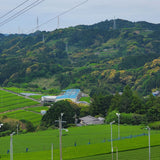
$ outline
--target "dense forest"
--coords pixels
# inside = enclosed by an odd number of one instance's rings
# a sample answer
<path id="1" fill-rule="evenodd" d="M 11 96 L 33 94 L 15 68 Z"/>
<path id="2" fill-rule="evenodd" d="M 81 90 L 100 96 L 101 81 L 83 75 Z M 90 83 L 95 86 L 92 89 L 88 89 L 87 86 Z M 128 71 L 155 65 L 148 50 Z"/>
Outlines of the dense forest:
<path id="1" fill-rule="evenodd" d="M 116 28 L 113 28 L 113 20 L 101 22 L 90 26 L 81 25 L 62 29 L 58 29 L 51 32 L 39 31 L 28 35 L 22 34 L 14 34 L 6 35 L 0 34 L 0 85 L 3 86 L 31 87 L 35 89 L 54 89 L 58 90 L 70 88 L 79 88 L 83 91 L 92 95 L 95 93 L 110 94 L 123 91 L 124 87 L 128 85 L 135 91 L 141 95 L 147 95 L 160 88 L 160 24 L 153 24 L 146 22 L 130 22 L 125 20 L 117 19 L 116 22 Z"/>

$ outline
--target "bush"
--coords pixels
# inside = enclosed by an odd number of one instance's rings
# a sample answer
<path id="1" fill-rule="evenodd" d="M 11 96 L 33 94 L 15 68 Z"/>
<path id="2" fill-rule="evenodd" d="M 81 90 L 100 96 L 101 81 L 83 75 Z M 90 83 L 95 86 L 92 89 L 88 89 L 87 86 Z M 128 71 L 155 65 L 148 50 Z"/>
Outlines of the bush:
<path id="1" fill-rule="evenodd" d="M 149 126 L 151 129 L 160 130 L 160 121 L 155 121 L 157 122 L 150 123 Z"/>
<path id="2" fill-rule="evenodd" d="M 28 120 L 26 124 L 27 132 L 34 132 L 35 130 L 35 128 L 33 124 L 29 121 Z"/>
<path id="3" fill-rule="evenodd" d="M 147 123 L 147 119 L 145 115 L 143 115 L 132 113 L 121 113 L 120 116 L 120 124 L 129 124 L 134 125 L 145 124 Z M 113 111 L 109 113 L 106 118 L 106 122 L 108 123 L 114 121 L 116 122 L 114 123 L 118 123 L 118 117 L 116 115 L 117 111 Z"/>
<path id="4" fill-rule="evenodd" d="M 49 129 L 47 127 L 43 126 L 38 126 L 36 130 L 37 131 L 43 131 Z"/>
<path id="5" fill-rule="evenodd" d="M 26 128 L 26 132 L 34 132 L 35 130 L 35 128 L 33 124 L 32 123 L 32 122 L 22 119 L 20 120 L 24 125 L 25 123 Z"/>
<path id="6" fill-rule="evenodd" d="M 129 114 L 125 113 L 122 113 L 121 116 L 121 124 L 130 124 L 134 125 L 145 124 L 147 123 L 147 120 L 145 115 L 143 115 L 132 113 L 127 113 Z"/>
<path id="7" fill-rule="evenodd" d="M 118 117 L 116 115 L 117 111 L 113 110 L 115 111 L 110 112 L 106 117 L 106 121 L 105 119 L 106 123 L 111 123 L 109 122 L 116 121 L 114 122 L 118 123 Z"/>
<path id="8" fill-rule="evenodd" d="M 0 137 L 8 135 L 9 135 L 13 132 L 10 130 L 5 130 L 7 131 L 0 132 Z"/>

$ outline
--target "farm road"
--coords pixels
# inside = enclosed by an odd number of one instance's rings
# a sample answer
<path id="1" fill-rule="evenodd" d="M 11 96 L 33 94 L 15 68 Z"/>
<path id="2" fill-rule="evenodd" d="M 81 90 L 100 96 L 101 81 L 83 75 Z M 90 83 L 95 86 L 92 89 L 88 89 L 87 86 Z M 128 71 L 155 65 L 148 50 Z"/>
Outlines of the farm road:
<path id="1" fill-rule="evenodd" d="M 30 97 L 26 96 L 20 94 L 6 89 L 0 88 L 0 90 L 3 90 L 17 95 L 23 97 L 27 99 L 30 99 L 37 102 L 41 103 L 41 102 L 37 100 Z"/>
<path id="2" fill-rule="evenodd" d="M 24 96 L 20 94 L 6 89 L 0 88 L 0 90 L 1 90 L 12 93 L 13 94 L 23 97 L 27 99 L 29 99 L 40 103 L 41 104 L 41 102 L 37 100 L 27 96 Z M 20 108 L 15 109 L 6 111 L 5 112 L 1 112 L 0 114 L 14 111 L 19 110 L 24 110 L 30 107 L 26 106 L 26 107 Z M 41 114 L 35 111 L 31 111 L 29 112 L 33 112 L 39 114 Z M 41 105 L 37 105 L 35 106 L 34 107 L 38 107 Z M 33 106 L 32 106 L 32 107 L 33 107 Z"/>

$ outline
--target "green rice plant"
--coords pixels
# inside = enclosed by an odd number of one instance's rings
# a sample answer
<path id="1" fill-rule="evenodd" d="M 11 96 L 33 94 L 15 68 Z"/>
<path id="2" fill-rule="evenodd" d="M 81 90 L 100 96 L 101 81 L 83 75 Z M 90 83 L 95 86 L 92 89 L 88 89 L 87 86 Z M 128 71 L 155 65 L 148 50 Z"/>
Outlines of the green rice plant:
<path id="1" fill-rule="evenodd" d="M 90 99 L 90 97 L 81 97 L 79 101 L 85 101 L 89 103 L 91 102 Z"/>
<path id="2" fill-rule="evenodd" d="M 30 97 L 37 100 L 41 100 L 41 97 L 44 95 L 31 95 L 33 96 L 28 96 Z"/>
<path id="3" fill-rule="evenodd" d="M 35 125 L 38 125 L 39 124 L 42 117 L 42 115 L 28 111 L 22 110 L 17 110 L 15 111 L 14 111 L 6 113 L 0 114 L 0 117 L 4 116 L 4 115 L 10 118 L 11 118 L 15 119 L 20 120 L 24 119 L 32 122 L 34 126 Z"/>
<path id="4" fill-rule="evenodd" d="M 105 155 L 109 157 L 111 152 L 111 144 L 110 140 L 111 132 L 110 125 L 99 125 L 95 126 L 74 127 L 70 128 L 68 132 L 63 131 L 62 141 L 62 145 L 63 159 L 67 159 L 69 160 L 74 159 L 80 160 L 79 157 L 84 159 L 88 157 L 88 159 L 91 155 L 93 159 L 99 159 L 97 155 L 103 156 L 99 158 L 101 159 Z M 22 160 L 28 159 L 35 160 L 50 159 L 51 155 L 51 144 L 54 144 L 54 159 L 59 159 L 59 130 L 53 130 L 49 129 L 51 130 L 42 131 L 31 133 L 19 135 L 14 135 L 13 138 L 14 154 L 14 158 L 17 160 L 24 159 Z M 148 147 L 148 137 L 146 134 L 145 136 L 122 139 L 113 141 L 114 152 L 116 152 L 116 148 L 118 148 L 119 156 L 120 157 L 122 153 L 122 159 L 127 160 L 132 158 L 136 158 L 137 149 L 144 148 L 144 149 Z M 137 135 L 144 132 L 147 134 L 148 131 L 142 126 L 121 126 L 121 137 L 132 135 Z M 9 147 L 9 141 L 10 137 L 9 136 L 5 137 L 1 137 L 0 141 L 3 147 L 0 151 L 0 154 L 4 156 L 4 160 L 7 156 L 6 155 L 7 150 Z M 156 132 L 151 130 L 151 146 L 155 146 L 160 145 L 160 132 Z M 117 138 L 118 134 L 117 132 L 118 128 L 117 125 L 113 125 L 113 139 Z M 147 153 L 144 151 L 140 153 L 145 153 L 141 158 L 146 159 Z M 123 154 L 126 151 L 130 152 L 131 158 L 128 154 Z M 26 153 L 26 148 L 30 149 L 28 153 Z M 157 149 L 155 153 L 159 150 Z M 133 155 L 131 152 L 133 150 Z M 139 158 L 137 155 L 137 160 Z M 105 137 L 105 142 L 104 140 Z M 75 145 L 76 142 L 76 147 Z M 115 158 L 115 153 L 114 156 Z"/>
<path id="5" fill-rule="evenodd" d="M 27 107 L 40 104 L 39 102 L 31 100 L 32 99 L 27 99 L 21 96 L 16 95 L 12 93 L 1 90 L 0 91 L 0 112 L 4 112 L 10 110 L 14 110 L 20 108 Z"/>
<path id="6" fill-rule="evenodd" d="M 33 101 L 29 101 L 31 102 L 26 102 L 14 104 L 10 104 L 10 105 L 4 107 L 0 107 L 0 112 L 3 112 L 7 111 L 11 110 L 9 111 L 13 110 L 25 107 L 30 106 L 37 105 L 37 102 Z"/>
<path id="7" fill-rule="evenodd" d="M 49 108 L 46 106 L 42 106 L 38 107 L 33 107 L 27 108 L 24 110 L 32 111 L 36 112 L 41 113 L 41 110 L 46 110 L 46 112 Z"/>

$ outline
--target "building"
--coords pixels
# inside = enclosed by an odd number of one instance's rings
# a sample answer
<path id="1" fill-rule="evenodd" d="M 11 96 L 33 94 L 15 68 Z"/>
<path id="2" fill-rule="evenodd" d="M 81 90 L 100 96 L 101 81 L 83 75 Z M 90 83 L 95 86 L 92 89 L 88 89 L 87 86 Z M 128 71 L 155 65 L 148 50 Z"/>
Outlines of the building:
<path id="1" fill-rule="evenodd" d="M 93 125 L 100 124 L 104 124 L 104 121 L 105 119 L 101 117 L 96 118 L 89 115 L 81 118 L 79 118 L 80 120 L 80 125 Z"/>
<path id="2" fill-rule="evenodd" d="M 57 96 L 55 101 L 57 102 L 58 101 L 68 99 L 74 101 L 72 102 L 77 102 L 80 98 L 81 97 L 81 93 L 80 89 L 69 89 L 65 91 L 63 95 Z"/>
<path id="3" fill-rule="evenodd" d="M 55 102 L 56 101 L 56 97 L 58 96 L 42 96 L 41 98 L 41 102 L 44 103 Z"/>
<path id="4" fill-rule="evenodd" d="M 82 103 L 80 102 L 77 101 L 82 97 L 82 92 L 81 93 L 80 89 L 67 89 L 69 90 L 64 90 L 64 93 L 60 95 L 56 96 L 42 96 L 41 98 L 41 102 L 43 103 L 56 102 L 61 100 L 65 100 L 68 99 L 76 103 Z M 86 96 L 84 93 L 83 95 Z M 86 105 L 87 103 L 87 102 L 85 103 Z M 83 103 L 85 102 L 81 102 Z"/>
<path id="5" fill-rule="evenodd" d="M 156 91 L 151 93 L 153 94 L 151 95 L 156 96 L 160 96 L 160 91 Z"/>

